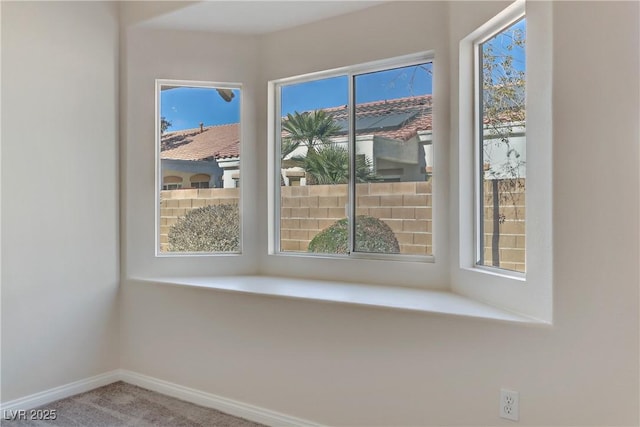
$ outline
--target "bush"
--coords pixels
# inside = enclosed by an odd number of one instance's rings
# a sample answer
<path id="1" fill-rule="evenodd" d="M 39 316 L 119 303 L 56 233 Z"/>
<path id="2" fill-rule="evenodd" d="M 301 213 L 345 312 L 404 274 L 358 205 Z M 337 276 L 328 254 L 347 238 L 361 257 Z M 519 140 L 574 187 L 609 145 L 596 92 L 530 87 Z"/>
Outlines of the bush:
<path id="1" fill-rule="evenodd" d="M 381 253 L 399 253 L 400 251 L 398 242 L 391 228 L 383 221 L 373 217 L 360 215 L 356 217 L 355 249 L 360 252 Z M 344 254 L 348 253 L 348 219 L 344 218 L 318 233 L 311 241 L 308 247 L 308 252 L 321 253 L 329 253 Z"/>
<path id="2" fill-rule="evenodd" d="M 239 237 L 239 210 L 237 204 L 222 204 L 202 207 L 192 210 L 171 227 L 168 233 L 169 251 L 174 252 L 236 252 L 240 250 Z"/>

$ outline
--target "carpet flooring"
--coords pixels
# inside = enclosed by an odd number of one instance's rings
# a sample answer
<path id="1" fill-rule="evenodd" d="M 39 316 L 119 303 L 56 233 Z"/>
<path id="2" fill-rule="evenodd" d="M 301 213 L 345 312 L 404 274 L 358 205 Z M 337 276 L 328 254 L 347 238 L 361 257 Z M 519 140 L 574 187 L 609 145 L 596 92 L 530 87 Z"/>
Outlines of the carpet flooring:
<path id="1" fill-rule="evenodd" d="M 82 427 L 123 427 L 127 426 L 146 427 L 164 426 L 187 427 L 264 427 L 263 425 L 229 415 L 216 410 L 200 406 L 125 383 L 121 381 L 45 405 L 37 409 L 55 410 L 56 420 L 10 420 L 2 419 L 1 424 L 14 427 L 32 426 L 42 427 L 47 426 Z M 28 416 L 30 411 L 26 411 Z"/>

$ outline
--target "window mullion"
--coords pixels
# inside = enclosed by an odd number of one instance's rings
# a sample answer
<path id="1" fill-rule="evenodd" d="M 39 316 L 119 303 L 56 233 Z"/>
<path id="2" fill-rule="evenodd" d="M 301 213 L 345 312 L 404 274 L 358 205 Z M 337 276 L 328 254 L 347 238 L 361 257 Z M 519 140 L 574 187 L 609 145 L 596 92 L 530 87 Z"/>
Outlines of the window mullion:
<path id="1" fill-rule="evenodd" d="M 275 169 L 276 173 L 269 177 L 274 180 L 274 191 L 275 211 L 279 213 L 274 216 L 274 221 L 273 225 L 275 232 L 275 236 L 281 236 L 281 227 L 280 212 L 282 212 L 281 199 L 281 184 L 280 184 L 282 173 L 281 157 L 282 137 L 282 116 L 281 112 L 282 98 L 282 93 L 281 84 L 275 85 L 275 118 L 274 129 L 275 133 L 274 137 L 276 142 L 274 152 L 274 158 L 270 160 L 277 166 Z M 278 237 L 273 241 L 276 253 L 281 251 L 281 239 Z"/>
<path id="2" fill-rule="evenodd" d="M 477 138 L 474 139 L 476 160 L 475 165 L 476 171 L 475 200 L 476 218 L 475 249 L 476 247 L 475 263 L 483 265 L 485 260 L 484 249 L 484 198 L 483 186 L 484 168 L 483 136 L 484 134 L 483 111 L 483 61 L 481 48 L 482 44 L 479 43 L 474 46 L 474 51 L 477 66 L 475 80 L 476 101 L 475 108 L 475 115 Z"/>
<path id="3" fill-rule="evenodd" d="M 348 201 L 347 212 L 349 235 L 349 254 L 355 252 L 355 212 L 356 202 L 355 197 L 356 192 L 355 173 L 355 160 L 356 158 L 355 147 L 355 77 L 354 73 L 349 73 L 348 92 L 348 138 L 349 168 Z"/>

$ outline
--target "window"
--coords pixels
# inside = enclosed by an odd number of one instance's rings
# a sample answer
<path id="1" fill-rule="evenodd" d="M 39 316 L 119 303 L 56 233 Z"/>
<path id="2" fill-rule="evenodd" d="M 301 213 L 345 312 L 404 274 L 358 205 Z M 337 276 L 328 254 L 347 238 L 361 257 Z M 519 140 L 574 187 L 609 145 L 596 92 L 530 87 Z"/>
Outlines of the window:
<path id="1" fill-rule="evenodd" d="M 210 186 L 210 175 L 206 174 L 197 174 L 190 177 L 191 184 L 191 188 L 209 188 Z"/>
<path id="2" fill-rule="evenodd" d="M 163 177 L 163 183 L 162 190 L 171 190 L 182 189 L 183 179 L 182 177 L 169 175 Z"/>
<path id="3" fill-rule="evenodd" d="M 156 80 L 157 110 L 157 182 L 163 183 L 158 186 L 157 255 L 236 253 L 241 252 L 240 225 L 240 192 L 238 180 L 231 177 L 239 177 L 240 158 L 240 86 L 200 82 Z"/>
<path id="4" fill-rule="evenodd" d="M 525 19 L 525 1 L 517 0 L 460 41 L 459 64 L 459 96 L 457 154 L 459 237 L 454 243 L 454 253 L 458 253 L 459 268 L 452 268 L 452 289 L 456 292 L 548 322 L 552 320 L 553 259 L 552 230 L 553 171 L 552 62 L 552 6 L 546 2 L 527 2 Z"/>
<path id="5" fill-rule="evenodd" d="M 371 257 L 387 259 L 433 259 L 431 171 L 433 167 L 432 90 L 433 59 L 428 53 L 273 82 L 276 98 L 274 152 L 275 220 L 273 237 L 275 253 L 315 254 L 345 257 Z"/>
<path id="6" fill-rule="evenodd" d="M 480 266 L 487 266 L 525 273 L 525 211 L 526 189 L 526 114 L 525 101 L 526 67 L 525 63 L 526 19 L 522 18 L 481 41 L 477 42 L 476 89 L 478 96 L 476 101 L 477 145 L 476 152 L 477 188 L 477 204 L 476 263 Z"/>

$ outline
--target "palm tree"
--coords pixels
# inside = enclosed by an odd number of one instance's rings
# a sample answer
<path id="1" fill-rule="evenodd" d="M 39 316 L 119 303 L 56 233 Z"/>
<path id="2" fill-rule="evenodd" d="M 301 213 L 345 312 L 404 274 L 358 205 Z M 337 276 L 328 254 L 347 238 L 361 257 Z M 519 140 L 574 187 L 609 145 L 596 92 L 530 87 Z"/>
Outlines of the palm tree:
<path id="1" fill-rule="evenodd" d="M 349 157 L 347 149 L 331 142 L 331 138 L 343 132 L 341 127 L 333 119 L 331 115 L 322 110 L 316 110 L 311 112 L 288 114 L 282 123 L 282 128 L 287 134 L 282 138 L 281 153 L 282 161 L 302 144 L 308 148 L 305 156 L 295 156 L 290 159 L 291 163 L 302 167 L 307 171 L 307 184 L 342 184 L 348 182 L 349 174 Z M 373 173 L 371 160 L 359 155 L 356 159 L 356 182 L 372 181 L 377 179 Z"/>
<path id="2" fill-rule="evenodd" d="M 340 126 L 336 124 L 331 115 L 322 110 L 315 110 L 315 111 L 299 113 L 297 111 L 292 114 L 288 113 L 286 117 L 282 122 L 283 136 L 281 146 L 281 162 L 301 145 L 307 146 L 307 150 L 305 159 L 311 160 L 318 152 L 318 145 L 330 142 L 330 138 L 339 134 L 342 130 Z M 312 184 L 317 183 L 314 177 L 307 172 L 307 183 Z M 296 161 L 292 159 L 294 164 L 300 164 L 300 155 Z M 280 184 L 284 184 L 283 179 Z"/>
<path id="3" fill-rule="evenodd" d="M 314 110 L 316 111 L 300 113 L 296 112 L 287 114 L 287 118 L 282 120 L 282 129 L 286 134 L 282 139 L 281 153 L 283 158 L 292 152 L 301 145 L 307 146 L 307 155 L 317 153 L 317 144 L 330 142 L 330 138 L 341 133 L 342 129 L 339 125 L 335 123 L 331 115 L 322 110 Z"/>
<path id="4" fill-rule="evenodd" d="M 319 185 L 325 185 L 344 184 L 348 182 L 349 176 L 349 157 L 348 150 L 344 147 L 332 143 L 316 149 L 315 154 L 310 156 L 295 156 L 291 160 L 305 169 L 312 182 Z M 360 155 L 356 157 L 356 171 L 355 176 L 356 182 L 364 182 L 378 180 L 373 172 L 371 160 L 364 155 Z"/>
<path id="5" fill-rule="evenodd" d="M 341 133 L 342 129 L 325 110 L 317 110 L 312 112 L 287 114 L 287 118 L 282 121 L 282 130 L 287 133 L 282 139 L 282 144 L 280 150 L 282 160 L 302 145 L 307 145 L 307 154 L 303 156 L 296 156 L 291 158 L 291 164 L 302 166 L 307 174 L 307 184 L 346 184 L 349 179 L 349 153 L 346 148 L 337 145 L 331 142 L 331 138 Z M 356 182 L 376 181 L 370 159 L 364 156 L 357 156 L 356 161 Z"/>

